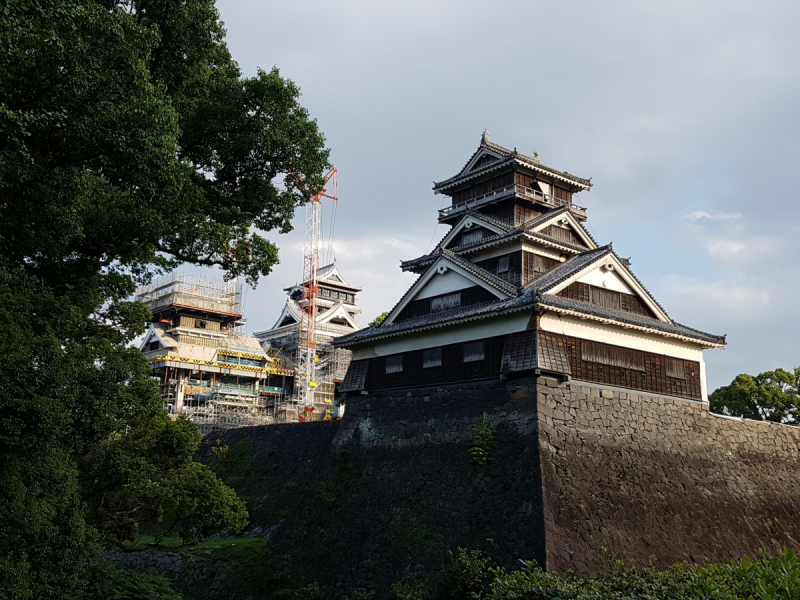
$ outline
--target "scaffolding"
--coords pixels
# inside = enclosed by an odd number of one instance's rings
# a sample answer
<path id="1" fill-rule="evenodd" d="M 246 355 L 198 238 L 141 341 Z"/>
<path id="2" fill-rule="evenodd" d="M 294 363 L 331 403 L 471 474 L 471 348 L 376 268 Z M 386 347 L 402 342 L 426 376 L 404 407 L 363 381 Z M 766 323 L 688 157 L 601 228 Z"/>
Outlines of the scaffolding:
<path id="1" fill-rule="evenodd" d="M 305 421 L 328 420 L 336 417 L 341 410 L 337 405 L 336 389 L 346 374 L 351 358 L 351 351 L 334 347 L 331 337 L 319 335 L 315 356 L 315 374 L 313 403 L 308 404 L 308 397 L 300 395 L 297 383 L 292 391 L 287 390 L 276 402 L 274 413 L 275 422 L 296 422 L 301 413 Z M 299 329 L 289 335 L 287 341 L 281 346 L 271 345 L 267 352 L 276 351 L 287 357 L 289 362 L 296 364 L 300 357 Z M 275 340 L 269 343 L 275 344 Z"/>
<path id="2" fill-rule="evenodd" d="M 245 321 L 241 318 L 242 298 L 242 285 L 235 281 L 227 282 L 176 272 L 138 289 L 135 297 L 146 304 L 154 314 L 151 329 L 142 345 L 142 350 L 151 363 L 154 377 L 159 380 L 164 408 L 175 418 L 183 415 L 192 420 L 203 435 L 213 430 L 271 423 L 275 421 L 276 407 L 286 395 L 284 381 L 294 375 L 286 363 L 266 353 L 254 336 L 240 330 Z"/>
<path id="3" fill-rule="evenodd" d="M 151 311 L 156 313 L 168 307 L 192 308 L 218 313 L 241 316 L 243 287 L 241 283 L 234 281 L 225 282 L 181 272 L 175 272 L 160 278 L 148 285 L 140 287 L 136 293 L 136 299 L 146 304 Z"/>

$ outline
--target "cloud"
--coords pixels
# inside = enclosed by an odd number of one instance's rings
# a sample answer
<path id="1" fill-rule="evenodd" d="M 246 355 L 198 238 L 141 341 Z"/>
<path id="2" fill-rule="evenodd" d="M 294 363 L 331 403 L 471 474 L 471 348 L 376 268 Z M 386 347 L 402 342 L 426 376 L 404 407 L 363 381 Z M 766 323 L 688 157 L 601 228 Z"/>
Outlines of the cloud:
<path id="1" fill-rule="evenodd" d="M 703 218 L 715 221 L 731 221 L 740 219 L 743 215 L 740 213 L 723 213 L 711 214 L 705 211 L 696 211 L 683 216 L 683 218 L 692 221 L 696 221 Z"/>
<path id="2" fill-rule="evenodd" d="M 712 258 L 725 261 L 734 260 L 751 262 L 760 261 L 778 252 L 783 244 L 782 240 L 776 238 L 760 237 L 750 238 L 711 238 L 706 243 L 707 251 Z"/>
<path id="3" fill-rule="evenodd" d="M 714 282 L 701 281 L 695 278 L 677 275 L 668 275 L 660 279 L 658 286 L 661 290 L 660 294 L 671 313 L 688 315 L 692 321 L 696 320 L 690 315 L 697 314 L 706 318 L 713 316 L 712 322 L 728 321 L 731 317 L 751 315 L 756 311 L 769 309 L 771 302 L 771 293 L 761 285 L 754 283 L 739 283 L 733 280 L 722 280 Z"/>

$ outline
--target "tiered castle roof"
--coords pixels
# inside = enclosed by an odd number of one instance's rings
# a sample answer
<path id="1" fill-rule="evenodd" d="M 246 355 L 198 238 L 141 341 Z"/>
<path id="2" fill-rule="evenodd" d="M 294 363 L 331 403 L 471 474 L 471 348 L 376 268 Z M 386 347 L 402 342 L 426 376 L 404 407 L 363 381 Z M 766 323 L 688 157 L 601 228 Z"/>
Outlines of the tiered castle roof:
<path id="1" fill-rule="evenodd" d="M 544 310 L 637 332 L 653 334 L 707 348 L 725 346 L 725 337 L 690 328 L 674 321 L 630 269 L 630 260 L 619 257 L 610 244 L 600 247 L 584 226 L 587 210 L 573 202 L 573 193 L 590 190 L 591 181 L 540 164 L 537 156 L 529 157 L 490 142 L 485 134 L 479 147 L 458 175 L 434 185 L 434 191 L 452 196 L 453 204 L 440 212 L 439 220 L 452 227 L 431 253 L 401 263 L 401 269 L 420 275 L 382 323 L 337 339 L 337 346 L 354 347 L 384 339 L 481 320 L 530 309 Z"/>

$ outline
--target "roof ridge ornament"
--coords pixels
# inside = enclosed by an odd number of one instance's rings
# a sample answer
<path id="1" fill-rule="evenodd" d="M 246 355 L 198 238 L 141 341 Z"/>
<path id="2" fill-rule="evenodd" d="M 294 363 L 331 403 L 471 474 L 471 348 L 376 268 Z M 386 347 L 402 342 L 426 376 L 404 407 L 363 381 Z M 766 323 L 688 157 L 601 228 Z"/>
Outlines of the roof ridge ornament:
<path id="1" fill-rule="evenodd" d="M 482 144 L 486 144 L 489 140 L 489 133 L 487 129 L 484 129 L 484 130 L 481 137 L 481 142 Z"/>
<path id="2" fill-rule="evenodd" d="M 532 158 L 535 163 L 539 164 L 541 163 L 540 156 L 537 150 L 535 149 L 534 148 Z"/>

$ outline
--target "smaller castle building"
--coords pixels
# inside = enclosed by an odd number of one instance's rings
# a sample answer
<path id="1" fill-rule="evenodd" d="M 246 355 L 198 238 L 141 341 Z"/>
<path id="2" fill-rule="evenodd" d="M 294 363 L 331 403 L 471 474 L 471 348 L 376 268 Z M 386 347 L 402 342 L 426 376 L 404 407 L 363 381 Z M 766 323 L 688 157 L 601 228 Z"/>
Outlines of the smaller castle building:
<path id="1" fill-rule="evenodd" d="M 349 350 L 334 347 L 332 342 L 337 338 L 361 330 L 362 326 L 356 317 L 362 312 L 356 305 L 356 296 L 363 289 L 349 283 L 342 274 L 336 261 L 320 268 L 318 274 L 317 321 L 317 354 L 313 410 L 310 415 L 303 415 L 303 420 L 316 420 L 336 417 L 342 409 L 336 406 L 336 397 L 351 360 L 351 354 Z M 289 296 L 273 328 L 254 334 L 265 350 L 285 359 L 295 370 L 299 362 L 298 358 L 302 313 L 302 303 L 304 282 L 283 288 Z M 292 389 L 283 405 L 284 420 L 297 420 L 298 411 L 296 390 Z"/>
<path id="2" fill-rule="evenodd" d="M 153 313 L 153 320 L 146 333 L 140 348 L 151 365 L 153 376 L 158 378 L 165 409 L 174 416 L 185 415 L 197 424 L 201 432 L 247 425 L 258 425 L 274 422 L 276 408 L 285 394 L 286 381 L 293 378 L 293 371 L 278 358 L 266 352 L 253 335 L 244 332 L 245 324 L 241 308 L 242 285 L 234 281 L 227 282 L 176 272 L 138 289 L 136 295 L 137 300 L 144 302 Z"/>

